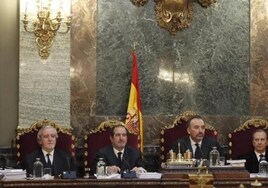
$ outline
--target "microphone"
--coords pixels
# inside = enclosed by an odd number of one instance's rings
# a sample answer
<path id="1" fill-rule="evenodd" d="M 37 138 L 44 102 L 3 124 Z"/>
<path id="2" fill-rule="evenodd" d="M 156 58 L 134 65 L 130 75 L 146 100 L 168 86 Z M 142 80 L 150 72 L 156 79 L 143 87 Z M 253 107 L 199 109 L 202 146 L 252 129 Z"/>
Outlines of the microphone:
<path id="1" fill-rule="evenodd" d="M 201 147 L 200 146 L 201 158 L 202 159 L 204 159 L 204 155 Z"/>
<path id="2" fill-rule="evenodd" d="M 68 170 L 67 171 L 63 171 L 63 175 L 62 178 L 65 179 L 76 179 L 77 178 L 76 173 L 76 171 L 71 171 L 70 159 L 68 156 L 66 157 L 67 165 Z"/>
<path id="3" fill-rule="evenodd" d="M 123 156 L 122 160 L 121 169 L 123 165 L 124 162 L 126 164 L 127 168 L 127 170 L 122 171 L 122 169 L 121 170 L 121 178 L 137 178 L 137 175 L 135 171 L 131 171 L 130 168 L 131 170 L 129 162 L 123 157 L 125 156 Z"/>
<path id="4" fill-rule="evenodd" d="M 66 157 L 68 168 L 69 173 L 71 168 L 70 167 L 70 161 L 68 157 Z"/>

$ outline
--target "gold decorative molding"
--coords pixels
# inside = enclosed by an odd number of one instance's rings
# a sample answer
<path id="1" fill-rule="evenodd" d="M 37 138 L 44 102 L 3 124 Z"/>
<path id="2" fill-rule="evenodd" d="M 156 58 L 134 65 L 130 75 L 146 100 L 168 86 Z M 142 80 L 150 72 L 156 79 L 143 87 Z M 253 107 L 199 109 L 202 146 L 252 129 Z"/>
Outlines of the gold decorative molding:
<path id="1" fill-rule="evenodd" d="M 156 19 L 159 26 L 165 29 L 170 32 L 170 34 L 174 35 L 179 31 L 184 29 L 190 26 L 190 24 L 193 18 L 193 4 L 194 0 L 155 0 L 155 5 Z M 217 0 L 197 0 L 198 3 L 203 7 L 208 7 L 217 2 L 215 1 Z M 148 0 L 131 0 L 134 5 L 138 6 L 142 6 L 148 2 Z"/>
<path id="2" fill-rule="evenodd" d="M 173 35 L 174 35 L 179 31 L 189 27 L 193 17 L 193 4 L 192 0 L 159 0 L 158 2 L 157 0 L 155 7 L 156 15 L 156 19 L 159 26 L 165 29 L 171 33 Z"/>
<path id="3" fill-rule="evenodd" d="M 42 119 L 44 120 L 40 120 L 35 123 L 34 123 L 29 127 L 18 126 L 16 130 L 18 134 L 19 135 L 35 131 L 37 132 L 42 126 L 46 126 L 49 125 L 53 127 L 57 130 L 58 133 L 61 132 L 65 134 L 72 135 L 72 133 L 71 133 L 73 129 L 72 127 L 64 127 L 59 125 L 52 121 L 47 119 Z"/>
<path id="4" fill-rule="evenodd" d="M 268 121 L 264 119 L 254 118 L 256 119 L 250 119 L 243 123 L 244 124 L 240 126 L 233 131 L 235 132 L 244 131 L 251 128 L 252 127 L 266 129 L 268 129 Z"/>
<path id="5" fill-rule="evenodd" d="M 131 0 L 132 3 L 136 6 L 141 7 L 139 6 L 144 6 L 149 0 Z"/>
<path id="6" fill-rule="evenodd" d="M 198 0 L 201 5 L 202 6 L 206 8 L 207 7 L 211 6 L 212 4 L 216 3 L 216 0 Z"/>
<path id="7" fill-rule="evenodd" d="M 199 173 L 195 174 L 188 174 L 189 178 L 189 187 L 192 188 L 211 188 L 215 187 L 213 185 L 213 181 L 214 179 L 212 174 L 204 173 L 206 174 L 202 173 Z"/>

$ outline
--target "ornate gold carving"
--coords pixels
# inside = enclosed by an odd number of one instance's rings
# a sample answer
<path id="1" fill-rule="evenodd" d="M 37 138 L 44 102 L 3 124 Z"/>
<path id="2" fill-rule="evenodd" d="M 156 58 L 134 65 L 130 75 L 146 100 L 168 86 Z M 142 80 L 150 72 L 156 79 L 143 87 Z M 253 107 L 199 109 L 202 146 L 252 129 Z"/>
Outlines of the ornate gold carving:
<path id="1" fill-rule="evenodd" d="M 136 6 L 141 7 L 139 6 L 144 6 L 149 0 L 131 0 L 132 3 Z"/>
<path id="2" fill-rule="evenodd" d="M 174 35 L 180 30 L 187 28 L 192 20 L 193 16 L 193 4 L 192 0 L 159 0 L 158 2 L 157 0 L 155 7 L 156 13 L 156 17 L 158 25 L 163 28 L 170 32 L 173 36 Z"/>
<path id="3" fill-rule="evenodd" d="M 193 1 L 195 0 L 155 0 L 156 6 L 155 4 L 156 19 L 159 26 L 165 29 L 171 33 L 173 35 L 174 35 L 179 31 L 184 29 L 190 26 L 190 24 L 193 18 Z M 203 7 L 208 7 L 217 2 L 215 1 L 217 0 L 198 0 L 199 4 Z M 148 2 L 148 0 L 131 0 L 134 5 L 138 6 L 142 6 Z"/>
<path id="4" fill-rule="evenodd" d="M 106 130 L 108 129 L 106 128 L 111 128 L 117 125 L 121 125 L 125 126 L 126 125 L 122 122 L 118 120 L 108 120 L 103 122 L 97 127 L 99 128 L 92 130 L 91 130 L 89 134 L 95 133 L 98 132 L 102 132 Z M 130 131 L 129 132 L 132 134 L 135 134 Z"/>
<path id="5" fill-rule="evenodd" d="M 89 134 L 97 133 L 98 132 L 102 132 L 108 129 L 109 128 L 111 128 L 118 125 L 122 125 L 125 126 L 125 125 L 122 121 L 116 120 L 108 120 L 103 122 L 95 129 L 90 131 Z M 86 136 L 84 136 L 84 137 L 85 142 L 88 138 L 88 135 Z M 128 130 L 130 134 L 135 134 L 129 130 Z M 137 136 L 137 139 L 140 140 L 140 136 Z M 138 146 L 139 149 L 141 147 L 139 143 Z"/>
<path id="6" fill-rule="evenodd" d="M 189 187 L 192 188 L 213 188 L 213 181 L 214 179 L 212 174 L 204 173 L 206 174 L 200 173 L 196 173 L 198 174 L 188 174 L 189 178 Z"/>
<path id="7" fill-rule="evenodd" d="M 176 126 L 180 126 L 178 125 L 184 124 L 188 121 L 191 116 L 198 115 L 193 111 L 186 111 L 184 112 L 178 116 L 177 115 L 172 125 L 168 125 L 164 127 L 161 131 L 162 136 L 163 135 L 165 130 L 174 128 Z M 212 126 L 206 123 L 205 126 L 207 130 L 213 130 L 215 135 L 217 135 L 217 130 Z"/>
<path id="8" fill-rule="evenodd" d="M 92 133 L 97 132 L 101 132 L 105 130 L 107 129 L 105 128 L 111 128 L 118 125 L 124 125 L 122 126 L 126 125 L 122 122 L 117 120 L 109 120 L 102 122 L 98 127 L 97 129 L 92 131 Z"/>
<path id="9" fill-rule="evenodd" d="M 258 181 L 257 177 L 254 182 L 251 183 L 251 186 L 255 187 L 259 187 L 262 186 L 262 183 Z M 244 186 L 239 186 L 239 188 L 244 188 Z"/>
<path id="10" fill-rule="evenodd" d="M 234 130 L 234 132 L 243 131 L 247 130 L 245 129 L 250 129 L 250 127 L 254 127 L 259 128 L 268 129 L 268 121 L 263 119 L 259 119 L 255 118 L 257 119 L 251 119 L 246 121 L 243 125 L 238 127 L 238 128 Z"/>
<path id="11" fill-rule="evenodd" d="M 191 116 L 198 115 L 193 111 L 186 111 L 184 112 L 178 116 L 177 115 L 171 127 L 169 128 L 174 128 L 176 126 L 183 124 L 187 122 Z"/>
<path id="12" fill-rule="evenodd" d="M 53 14 L 52 9 L 51 3 L 49 0 L 48 4 L 44 3 L 43 4 L 41 0 L 41 5 L 37 4 L 38 9 L 37 14 L 36 12 L 37 18 L 34 20 L 29 20 L 29 16 L 27 12 L 27 7 L 28 3 L 27 2 L 26 9 L 24 15 L 24 19 L 22 20 L 24 27 L 25 31 L 29 32 L 30 33 L 34 33 L 36 40 L 35 39 L 38 49 L 39 47 L 39 54 L 41 58 L 42 59 L 46 59 L 49 57 L 50 53 L 50 49 L 53 44 L 53 41 L 57 33 L 68 33 L 71 27 L 71 16 L 67 16 L 66 20 L 63 20 L 62 14 L 62 10 L 58 10 L 55 17 L 52 17 Z M 64 31 L 60 31 L 59 29 L 64 26 L 61 25 L 65 24 L 66 26 L 66 30 Z M 30 28 L 28 27 L 33 26 Z"/>
<path id="13" fill-rule="evenodd" d="M 52 121 L 45 119 L 40 121 L 39 121 L 33 124 L 28 128 L 27 126 L 27 128 L 20 126 L 18 126 L 17 131 L 18 134 L 16 135 L 18 136 L 22 134 L 28 133 L 33 131 L 37 131 L 43 126 L 49 125 L 53 127 L 58 131 L 56 132 L 61 132 L 66 134 L 71 135 L 72 129 L 71 127 L 61 127 Z M 71 138 L 74 139 L 76 138 Z"/>
<path id="14" fill-rule="evenodd" d="M 199 3 L 204 7 L 208 7 L 217 2 L 215 1 L 217 0 L 199 0 Z"/>

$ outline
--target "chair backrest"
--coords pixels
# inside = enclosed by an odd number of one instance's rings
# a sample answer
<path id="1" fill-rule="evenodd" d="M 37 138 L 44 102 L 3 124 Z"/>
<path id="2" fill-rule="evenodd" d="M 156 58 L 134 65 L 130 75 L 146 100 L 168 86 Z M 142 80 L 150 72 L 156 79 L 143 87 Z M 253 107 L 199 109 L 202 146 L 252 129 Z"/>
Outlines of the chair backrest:
<path id="1" fill-rule="evenodd" d="M 196 113 L 192 111 L 187 111 L 177 116 L 175 120 L 171 126 L 165 126 L 165 127 L 161 129 L 160 136 L 160 153 L 161 161 L 164 162 L 167 160 L 167 156 L 166 156 L 171 148 L 172 148 L 176 141 L 178 139 L 187 135 L 188 135 L 186 122 L 193 116 L 197 114 Z M 214 127 L 211 126 L 206 124 L 206 128 L 205 135 L 217 139 L 217 132 Z"/>
<path id="2" fill-rule="evenodd" d="M 41 127 L 44 126 L 49 125 L 57 129 L 58 136 L 56 144 L 56 148 L 67 151 L 68 152 L 74 157 L 75 157 L 75 153 L 76 139 L 74 135 L 72 135 L 72 129 L 70 128 L 63 128 L 51 121 L 44 119 L 33 124 L 28 128 L 26 128 L 18 127 L 16 131 L 15 145 L 17 161 L 18 164 L 24 159 L 26 155 L 32 152 L 40 147 L 37 141 L 37 134 Z"/>
<path id="3" fill-rule="evenodd" d="M 228 141 L 229 139 L 228 148 L 228 154 L 230 159 L 238 159 L 240 155 L 244 155 L 253 150 L 252 140 L 252 136 L 253 132 L 257 129 L 262 129 L 267 130 L 268 128 L 268 121 L 267 121 L 263 119 L 252 119 L 248 120 L 242 125 L 237 128 L 232 132 L 228 134 Z"/>
<path id="4" fill-rule="evenodd" d="M 116 125 L 120 124 L 125 126 L 126 125 L 122 122 L 117 120 L 109 120 L 102 122 L 97 128 L 89 132 L 89 134 L 85 135 L 84 138 L 84 145 L 83 143 L 84 151 L 84 165 L 85 171 L 89 171 L 92 166 L 96 152 L 101 148 L 111 144 L 110 140 L 110 136 L 111 128 Z M 140 140 L 139 135 L 137 135 L 129 131 L 127 144 L 135 148 L 140 150 Z"/>

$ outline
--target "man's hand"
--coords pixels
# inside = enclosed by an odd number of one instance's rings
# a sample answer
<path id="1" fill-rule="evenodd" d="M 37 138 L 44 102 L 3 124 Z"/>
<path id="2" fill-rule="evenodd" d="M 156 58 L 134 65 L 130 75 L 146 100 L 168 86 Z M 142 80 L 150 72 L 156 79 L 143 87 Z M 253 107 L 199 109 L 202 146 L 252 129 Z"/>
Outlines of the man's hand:
<path id="1" fill-rule="evenodd" d="M 114 165 L 115 166 L 107 166 L 107 173 L 110 174 L 120 173 L 120 168 Z"/>
<path id="2" fill-rule="evenodd" d="M 135 167 L 131 170 L 134 171 L 137 173 L 146 173 L 147 171 L 142 167 Z"/>

